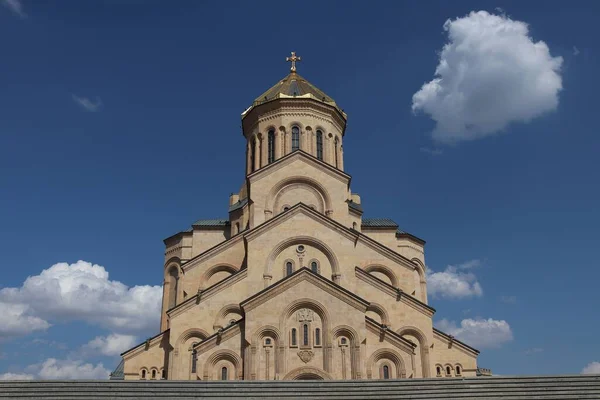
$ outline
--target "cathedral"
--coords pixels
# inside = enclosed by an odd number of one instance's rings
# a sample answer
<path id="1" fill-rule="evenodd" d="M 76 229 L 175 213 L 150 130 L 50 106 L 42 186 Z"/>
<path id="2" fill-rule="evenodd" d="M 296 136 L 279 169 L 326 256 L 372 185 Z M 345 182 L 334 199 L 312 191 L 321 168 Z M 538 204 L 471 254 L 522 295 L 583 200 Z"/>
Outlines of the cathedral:
<path id="1" fill-rule="evenodd" d="M 245 180 L 239 191 L 229 196 L 228 219 L 204 219 L 194 222 L 190 228 L 165 239 L 164 278 L 160 333 L 122 354 L 122 373 L 125 380 L 328 380 L 471 377 L 476 375 L 478 350 L 433 327 L 432 320 L 435 309 L 428 305 L 424 240 L 400 229 L 397 223 L 388 218 L 368 218 L 359 196 L 351 191 L 351 176 L 344 169 L 344 143 L 347 115 L 335 101 L 296 72 L 296 63 L 301 59 L 292 52 L 290 73 L 257 98 L 241 115 L 243 135 L 246 141 Z"/>

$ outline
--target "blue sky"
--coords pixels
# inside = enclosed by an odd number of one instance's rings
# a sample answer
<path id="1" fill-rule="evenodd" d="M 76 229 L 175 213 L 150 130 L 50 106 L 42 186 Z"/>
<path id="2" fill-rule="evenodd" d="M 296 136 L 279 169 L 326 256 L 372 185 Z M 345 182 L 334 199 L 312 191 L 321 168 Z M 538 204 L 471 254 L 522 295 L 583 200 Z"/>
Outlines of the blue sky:
<path id="1" fill-rule="evenodd" d="M 25 324 L 0 331 L 0 372 L 40 377 L 97 377 L 118 364 L 117 351 L 99 351 L 114 333 L 126 344 L 154 335 L 158 328 L 152 319 L 124 327 L 107 316 L 121 315 L 124 300 L 138 301 L 144 316 L 157 304 L 148 300 L 162 282 L 163 239 L 201 218 L 226 217 L 228 195 L 239 190 L 244 178 L 244 144 L 239 115 L 257 96 L 288 73 L 284 58 L 293 50 L 303 57 L 297 71 L 335 99 L 350 116 L 344 142 L 345 170 L 352 175 L 352 190 L 361 194 L 366 217 L 391 217 L 405 230 L 427 240 L 426 262 L 436 278 L 453 278 L 467 285 L 462 293 L 448 291 L 443 282 L 430 303 L 438 310 L 434 320 L 459 336 L 469 337 L 469 322 L 493 321 L 478 363 L 500 375 L 579 373 L 587 366 L 600 369 L 599 320 L 597 288 L 600 277 L 595 251 L 600 238 L 599 138 L 596 127 L 598 46 L 593 34 L 600 4 L 582 1 L 567 9 L 562 2 L 505 2 L 501 1 L 401 2 L 273 2 L 170 2 L 133 0 L 70 2 L 0 0 L 0 250 L 3 254 L 0 305 Z M 58 276 L 80 259 L 79 269 L 93 275 L 102 292 L 79 299 L 81 304 L 93 300 L 88 307 L 74 308 L 63 299 L 57 307 L 48 306 L 41 273 L 58 263 L 68 263 L 50 270 Z M 457 85 L 467 97 L 458 119 L 447 120 L 447 104 L 431 93 L 413 113 L 413 95 L 433 79 L 445 43 L 450 67 L 465 67 Z M 483 10 L 498 17 L 502 25 L 521 20 L 529 26 L 520 48 L 505 40 L 485 39 L 444 23 Z M 476 52 L 487 46 L 499 68 L 489 70 L 489 57 Z M 528 45 L 527 34 L 534 43 L 545 42 L 548 51 Z M 481 46 L 453 47 L 462 41 Z"/>

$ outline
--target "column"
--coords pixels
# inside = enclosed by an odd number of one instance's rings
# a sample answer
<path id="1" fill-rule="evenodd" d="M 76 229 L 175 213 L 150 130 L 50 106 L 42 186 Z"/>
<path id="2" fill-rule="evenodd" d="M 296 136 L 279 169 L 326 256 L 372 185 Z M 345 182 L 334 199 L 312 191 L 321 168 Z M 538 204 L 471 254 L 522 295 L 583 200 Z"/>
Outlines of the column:
<path id="1" fill-rule="evenodd" d="M 251 142 L 249 141 L 247 141 L 246 158 L 247 156 L 246 167 L 246 173 L 247 175 L 251 173 L 252 169 L 252 167 L 251 162 L 252 164 L 251 155 Z"/>
<path id="2" fill-rule="evenodd" d="M 275 160 L 281 158 L 281 153 L 282 153 L 281 149 L 282 143 L 283 132 L 279 130 L 276 130 L 275 135 Z"/>
<path id="3" fill-rule="evenodd" d="M 259 169 L 260 167 L 260 141 L 258 137 L 256 135 L 254 143 L 255 145 L 255 150 L 254 155 L 255 153 L 254 165 L 254 169 L 255 171 Z"/>

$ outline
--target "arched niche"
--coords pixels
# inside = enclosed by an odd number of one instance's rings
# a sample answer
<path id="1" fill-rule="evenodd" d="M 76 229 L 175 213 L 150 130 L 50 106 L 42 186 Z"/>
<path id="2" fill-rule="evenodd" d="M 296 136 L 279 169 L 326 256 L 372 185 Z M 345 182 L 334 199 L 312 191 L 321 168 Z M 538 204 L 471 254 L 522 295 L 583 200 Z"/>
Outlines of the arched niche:
<path id="1" fill-rule="evenodd" d="M 283 372 L 283 366 L 284 362 L 283 358 L 284 354 L 281 350 L 282 342 L 282 333 L 278 328 L 272 325 L 266 325 L 259 328 L 252 334 L 249 355 L 252 359 L 246 364 L 252 366 L 251 377 L 252 380 L 271 380 Z M 270 339 L 270 343 L 266 342 Z"/>
<path id="2" fill-rule="evenodd" d="M 237 321 L 243 318 L 244 314 L 238 303 L 232 303 L 227 305 L 226 305 L 220 309 L 216 316 L 213 324 L 213 328 L 215 331 L 226 326 L 230 325 L 231 321 Z"/>
<path id="3" fill-rule="evenodd" d="M 306 247 L 306 257 L 303 262 L 307 263 L 318 257 L 315 255 L 311 255 L 307 248 L 313 248 L 319 251 L 322 255 L 324 259 L 318 259 L 319 267 L 321 275 L 328 278 L 330 276 L 333 281 L 339 284 L 341 278 L 338 260 L 333 251 L 328 245 L 319 240 L 309 236 L 298 236 L 289 238 L 283 240 L 275 246 L 267 258 L 267 262 L 264 273 L 265 285 L 270 284 L 274 274 L 278 277 L 279 271 L 284 272 L 284 262 L 290 258 L 285 256 L 279 257 L 285 250 L 293 252 L 297 251 L 300 244 Z M 300 268 L 298 255 L 294 255 L 296 270 Z"/>
<path id="4" fill-rule="evenodd" d="M 283 380 L 333 380 L 332 376 L 328 373 L 324 371 L 317 368 L 311 367 L 301 367 L 293 370 L 284 376 Z"/>
<path id="5" fill-rule="evenodd" d="M 187 380 L 192 378 L 192 359 L 193 345 L 201 342 L 206 339 L 209 335 L 205 330 L 194 328 L 190 328 L 182 333 L 176 341 L 174 348 L 169 357 L 169 364 L 173 372 L 169 372 L 170 380 L 172 375 L 174 379 L 182 379 Z"/>
<path id="6" fill-rule="evenodd" d="M 390 320 L 389 315 L 383 306 L 377 303 L 371 302 L 367 308 L 367 315 L 376 321 L 383 325 L 390 326 Z"/>
<path id="7" fill-rule="evenodd" d="M 203 371 L 203 380 L 221 380 L 221 371 L 224 366 L 227 368 L 232 368 L 234 371 L 228 371 L 229 375 L 227 375 L 235 380 L 243 380 L 242 361 L 240 356 L 233 351 L 228 349 L 223 349 L 215 352 L 205 361 Z"/>
<path id="8" fill-rule="evenodd" d="M 288 203 L 292 206 L 300 202 L 307 204 L 314 204 L 317 208 L 317 210 L 328 215 L 332 212 L 332 203 L 331 198 L 327 190 L 321 183 L 314 179 L 306 176 L 293 176 L 282 180 L 273 186 L 266 198 L 265 209 L 265 213 L 271 216 L 276 215 L 282 212 L 281 206 Z"/>
<path id="9" fill-rule="evenodd" d="M 402 356 L 394 349 L 385 348 L 376 350 L 369 358 L 367 362 L 367 379 L 374 379 L 374 371 L 378 371 L 378 363 L 381 361 L 389 361 L 389 365 L 393 365 L 392 372 L 393 373 L 392 377 L 397 378 L 406 378 L 406 372 Z M 379 378 L 379 373 L 377 373 L 377 378 Z"/>
<path id="10" fill-rule="evenodd" d="M 426 378 L 430 377 L 429 344 L 427 338 L 423 332 L 419 329 L 412 326 L 407 326 L 409 327 L 404 327 L 396 331 L 399 335 L 404 336 L 410 336 L 414 337 L 417 341 L 418 346 L 418 350 L 420 357 L 421 371 L 422 377 Z M 409 338 L 409 340 L 414 341 Z"/>
<path id="11" fill-rule="evenodd" d="M 395 273 L 388 267 L 383 265 L 377 264 L 372 264 L 374 265 L 369 265 L 363 268 L 365 272 L 370 274 L 387 283 L 396 288 L 399 288 L 399 282 L 397 277 Z"/>
<path id="12" fill-rule="evenodd" d="M 416 267 L 416 271 L 418 283 L 419 292 L 420 296 L 416 296 L 427 305 L 427 299 L 426 276 L 426 268 L 422 261 L 417 258 L 413 258 L 412 260 Z"/>
<path id="13" fill-rule="evenodd" d="M 361 379 L 361 353 L 360 348 L 361 338 L 355 329 L 347 325 L 339 325 L 332 329 L 331 335 L 333 340 L 335 353 L 333 356 L 333 361 L 338 368 L 333 369 L 341 371 L 341 379 Z"/>
<path id="14" fill-rule="evenodd" d="M 200 289 L 205 289 L 217 283 L 238 272 L 238 268 L 232 265 L 228 264 L 218 264 L 207 269 L 202 276 L 200 284 Z"/>

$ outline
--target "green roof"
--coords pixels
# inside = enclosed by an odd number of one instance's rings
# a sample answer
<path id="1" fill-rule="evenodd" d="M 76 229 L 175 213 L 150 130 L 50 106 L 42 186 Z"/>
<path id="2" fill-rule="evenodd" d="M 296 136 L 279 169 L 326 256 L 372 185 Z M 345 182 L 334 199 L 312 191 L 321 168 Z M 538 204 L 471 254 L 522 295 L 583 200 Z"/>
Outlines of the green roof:
<path id="1" fill-rule="evenodd" d="M 398 224 L 391 219 L 389 218 L 363 218 L 362 221 L 362 227 L 378 227 L 385 228 L 398 228 Z"/>
<path id="2" fill-rule="evenodd" d="M 203 220 L 199 220 L 192 224 L 194 226 L 214 227 L 218 227 L 225 226 L 229 225 L 229 220 L 227 219 L 207 219 Z"/>

